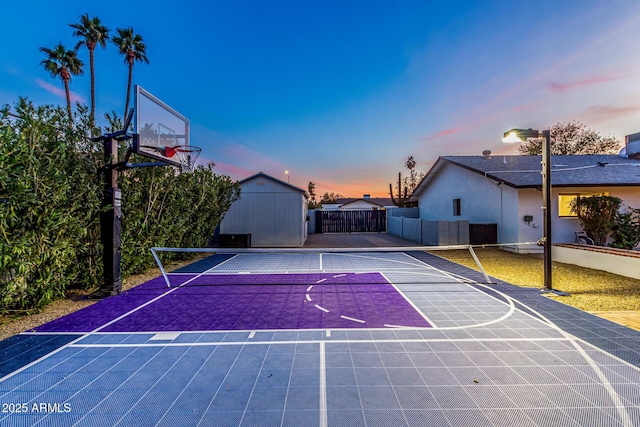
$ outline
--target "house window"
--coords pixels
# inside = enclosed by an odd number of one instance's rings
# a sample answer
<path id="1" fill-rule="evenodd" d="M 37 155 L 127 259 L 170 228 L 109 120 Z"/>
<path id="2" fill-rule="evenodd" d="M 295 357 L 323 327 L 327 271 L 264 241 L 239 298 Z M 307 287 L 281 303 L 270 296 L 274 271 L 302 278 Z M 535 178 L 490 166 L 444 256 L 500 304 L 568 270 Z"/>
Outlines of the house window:
<path id="1" fill-rule="evenodd" d="M 577 218 L 577 214 L 571 211 L 571 203 L 578 198 L 582 197 L 603 196 L 607 196 L 610 194 L 607 192 L 602 192 L 598 193 L 585 193 L 563 194 L 558 195 L 558 215 L 561 217 L 570 217 Z"/>
<path id="2" fill-rule="evenodd" d="M 453 199 L 453 216 L 460 216 L 461 214 L 461 199 Z"/>

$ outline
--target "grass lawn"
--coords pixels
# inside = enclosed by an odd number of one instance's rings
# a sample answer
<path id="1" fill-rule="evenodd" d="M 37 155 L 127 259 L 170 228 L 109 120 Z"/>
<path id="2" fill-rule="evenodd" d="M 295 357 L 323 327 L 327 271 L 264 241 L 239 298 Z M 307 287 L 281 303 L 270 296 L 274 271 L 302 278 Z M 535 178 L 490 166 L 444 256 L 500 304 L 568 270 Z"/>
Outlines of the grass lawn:
<path id="1" fill-rule="evenodd" d="M 552 269 L 554 289 L 560 290 L 572 294 L 565 297 L 555 297 L 558 301 L 585 311 L 593 312 L 608 311 L 640 311 L 640 280 L 605 272 L 572 265 L 554 262 Z M 543 288 L 543 260 L 539 256 L 516 254 L 494 248 L 480 248 L 474 250 L 487 274 L 518 286 Z M 437 251 L 433 253 L 477 269 L 470 256 L 461 261 L 458 251 Z"/>

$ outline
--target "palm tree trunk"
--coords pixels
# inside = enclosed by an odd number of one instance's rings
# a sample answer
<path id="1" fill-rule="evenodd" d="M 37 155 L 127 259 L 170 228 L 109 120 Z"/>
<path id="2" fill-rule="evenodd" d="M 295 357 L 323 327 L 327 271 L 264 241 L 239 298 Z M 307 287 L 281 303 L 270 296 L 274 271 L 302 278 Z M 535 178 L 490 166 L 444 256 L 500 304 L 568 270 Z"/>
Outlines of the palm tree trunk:
<path id="1" fill-rule="evenodd" d="M 90 124 L 93 128 L 95 117 L 95 82 L 94 59 L 94 49 L 89 49 L 90 59 L 90 72 L 91 86 L 90 90 L 91 102 L 90 120 Z"/>
<path id="2" fill-rule="evenodd" d="M 65 90 L 67 105 L 67 109 L 69 117 L 70 123 L 72 120 L 72 116 L 71 103 L 70 96 L 69 83 L 67 79 L 65 79 L 64 82 Z"/>
<path id="3" fill-rule="evenodd" d="M 123 118 L 123 121 L 126 120 L 127 115 L 129 107 L 130 96 L 131 90 L 132 77 L 133 63 L 133 58 L 129 58 L 129 69 L 128 80 L 127 91 L 125 107 Z"/>

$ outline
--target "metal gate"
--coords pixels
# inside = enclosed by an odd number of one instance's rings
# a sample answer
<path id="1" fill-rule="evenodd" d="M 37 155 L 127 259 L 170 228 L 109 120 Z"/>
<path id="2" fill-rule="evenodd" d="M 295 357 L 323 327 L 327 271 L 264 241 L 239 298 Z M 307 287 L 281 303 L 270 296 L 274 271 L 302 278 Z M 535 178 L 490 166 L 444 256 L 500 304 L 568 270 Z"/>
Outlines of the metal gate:
<path id="1" fill-rule="evenodd" d="M 316 213 L 316 233 L 339 233 L 362 232 L 386 232 L 386 210 L 346 210 L 324 211 L 318 210 Z"/>

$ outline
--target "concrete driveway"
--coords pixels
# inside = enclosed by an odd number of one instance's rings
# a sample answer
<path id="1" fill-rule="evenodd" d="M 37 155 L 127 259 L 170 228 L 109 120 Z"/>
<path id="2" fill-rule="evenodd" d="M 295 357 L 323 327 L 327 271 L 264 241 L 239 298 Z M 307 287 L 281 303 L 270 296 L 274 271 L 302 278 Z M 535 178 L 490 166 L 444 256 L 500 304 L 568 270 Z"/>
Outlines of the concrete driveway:
<path id="1" fill-rule="evenodd" d="M 375 247 L 405 247 L 420 246 L 419 243 L 386 233 L 326 233 L 322 234 L 309 234 L 303 247 L 314 248 L 352 248 Z"/>

